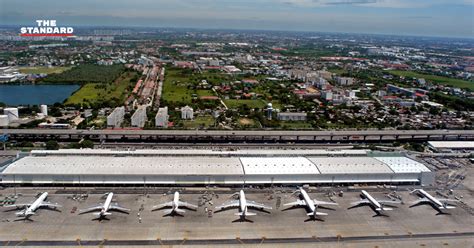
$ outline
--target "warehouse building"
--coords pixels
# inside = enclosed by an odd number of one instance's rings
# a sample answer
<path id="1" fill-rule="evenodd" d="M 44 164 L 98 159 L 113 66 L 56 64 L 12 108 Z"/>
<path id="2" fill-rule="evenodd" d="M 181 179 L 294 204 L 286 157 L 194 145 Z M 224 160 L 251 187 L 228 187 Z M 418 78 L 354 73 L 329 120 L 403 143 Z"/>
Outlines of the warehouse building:
<path id="1" fill-rule="evenodd" d="M 474 149 L 474 141 L 429 141 L 428 143 L 428 147 L 433 150 L 439 152 L 443 152 L 462 151 L 473 151 Z"/>
<path id="2" fill-rule="evenodd" d="M 283 184 L 287 185 L 312 184 L 354 184 L 358 183 L 381 184 L 414 184 L 433 185 L 435 174 L 422 164 L 398 153 L 383 153 L 364 150 L 344 150 L 338 151 L 316 150 L 240 150 L 234 151 L 190 150 L 179 149 L 171 150 L 148 150 L 128 151 L 94 150 L 83 150 L 34 151 L 20 156 L 17 160 L 2 168 L 2 183 L 6 185 L 12 184 L 55 185 L 214 185 L 232 185 L 249 184 L 258 185 Z"/>

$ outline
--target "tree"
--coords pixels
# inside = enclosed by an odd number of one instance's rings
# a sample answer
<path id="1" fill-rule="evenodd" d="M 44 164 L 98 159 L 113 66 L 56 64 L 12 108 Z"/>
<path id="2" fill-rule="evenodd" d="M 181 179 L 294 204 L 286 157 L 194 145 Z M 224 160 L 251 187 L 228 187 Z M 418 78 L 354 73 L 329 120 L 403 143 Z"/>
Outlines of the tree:
<path id="1" fill-rule="evenodd" d="M 94 148 L 94 142 L 90 140 L 85 140 L 81 142 L 81 148 Z"/>
<path id="2" fill-rule="evenodd" d="M 46 149 L 49 150 L 58 150 L 59 148 L 59 143 L 57 141 L 53 140 L 48 140 L 50 141 L 46 142 Z"/>

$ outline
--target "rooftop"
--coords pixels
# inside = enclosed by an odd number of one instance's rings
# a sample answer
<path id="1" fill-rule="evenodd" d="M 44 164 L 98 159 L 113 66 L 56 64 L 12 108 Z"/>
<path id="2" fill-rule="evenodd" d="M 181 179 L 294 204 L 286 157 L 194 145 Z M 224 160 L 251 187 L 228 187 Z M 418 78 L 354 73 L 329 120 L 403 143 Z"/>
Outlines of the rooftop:
<path id="1" fill-rule="evenodd" d="M 303 157 L 241 157 L 240 160 L 241 161 L 246 175 L 257 174 L 278 174 L 282 175 L 293 174 L 320 174 L 319 171 L 313 163 L 307 159 Z"/>
<path id="2" fill-rule="evenodd" d="M 311 157 L 307 158 L 316 165 L 322 174 L 332 174 L 369 173 L 394 173 L 388 166 L 381 162 L 373 158 L 369 157 Z"/>

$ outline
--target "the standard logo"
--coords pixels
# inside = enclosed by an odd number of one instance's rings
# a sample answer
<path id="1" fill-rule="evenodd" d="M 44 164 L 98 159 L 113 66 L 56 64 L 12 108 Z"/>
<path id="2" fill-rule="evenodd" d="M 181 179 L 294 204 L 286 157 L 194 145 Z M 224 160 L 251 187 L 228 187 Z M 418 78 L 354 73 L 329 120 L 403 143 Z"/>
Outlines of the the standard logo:
<path id="1" fill-rule="evenodd" d="M 37 26 L 35 27 L 21 27 L 20 32 L 20 36 L 24 36 L 29 37 L 27 36 L 42 37 L 40 36 L 47 37 L 64 37 L 73 36 L 74 29 L 71 27 L 58 27 L 56 21 L 57 20 L 36 20 Z"/>

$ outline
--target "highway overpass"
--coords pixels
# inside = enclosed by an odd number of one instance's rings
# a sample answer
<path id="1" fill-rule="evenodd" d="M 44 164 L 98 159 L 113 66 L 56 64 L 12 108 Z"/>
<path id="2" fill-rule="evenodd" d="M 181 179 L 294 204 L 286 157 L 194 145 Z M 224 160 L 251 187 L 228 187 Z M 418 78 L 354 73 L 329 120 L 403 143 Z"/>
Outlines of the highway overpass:
<path id="1" fill-rule="evenodd" d="M 291 142 L 300 143 L 357 142 L 414 141 L 443 140 L 474 140 L 474 130 L 364 130 L 342 131 L 268 131 L 264 130 L 254 131 L 210 130 L 128 130 L 120 129 L 90 130 L 64 129 L 1 129 L 0 134 L 8 134 L 10 140 L 20 140 L 41 141 L 46 140 L 71 141 L 80 140 L 85 138 L 95 141 L 120 142 L 192 142 L 201 143 L 205 142 L 224 143 L 233 142 L 266 143 L 272 143 Z"/>

